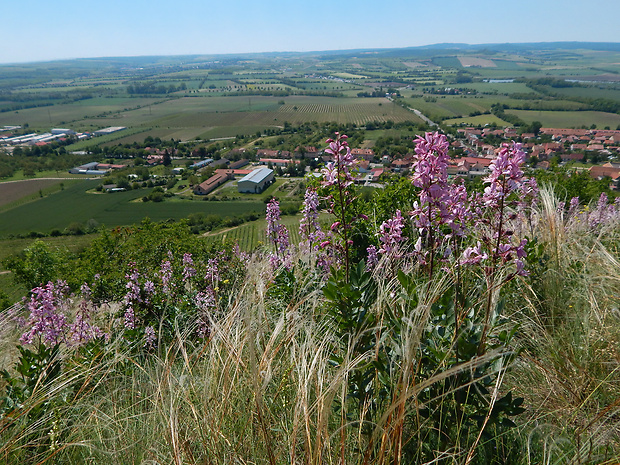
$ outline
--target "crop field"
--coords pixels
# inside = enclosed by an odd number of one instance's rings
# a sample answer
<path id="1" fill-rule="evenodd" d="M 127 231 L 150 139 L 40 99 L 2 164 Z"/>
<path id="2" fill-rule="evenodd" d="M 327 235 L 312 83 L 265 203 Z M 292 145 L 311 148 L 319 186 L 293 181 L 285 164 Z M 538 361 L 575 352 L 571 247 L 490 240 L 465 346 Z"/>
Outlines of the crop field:
<path id="1" fill-rule="evenodd" d="M 555 93 L 565 96 L 572 97 L 580 97 L 596 99 L 601 98 L 618 101 L 620 101 L 620 89 L 607 88 L 603 86 L 599 87 L 593 87 L 589 86 L 587 87 L 578 87 L 556 88 L 550 89 Z"/>
<path id="2" fill-rule="evenodd" d="M 0 237 L 34 231 L 48 232 L 54 229 L 62 230 L 72 223 L 85 223 L 92 219 L 98 223 L 110 227 L 135 224 L 148 217 L 155 221 L 186 218 L 191 213 L 201 212 L 207 215 L 212 214 L 219 215 L 223 217 L 240 215 L 249 212 L 263 212 L 265 207 L 262 201 L 252 202 L 244 201 L 216 202 L 171 200 L 158 203 L 139 201 L 151 190 L 142 190 L 105 194 L 91 194 L 86 192 L 95 187 L 100 181 L 83 181 L 42 199 L 0 213 Z"/>
<path id="3" fill-rule="evenodd" d="M 346 99 L 334 99 L 322 98 L 321 100 L 309 98 L 307 100 L 297 96 L 294 103 L 288 100 L 285 105 L 280 106 L 277 116 L 278 120 L 283 119 L 291 123 L 296 124 L 313 121 L 321 122 L 334 121 L 341 123 L 352 123 L 360 125 L 373 121 L 384 121 L 391 120 L 395 122 L 411 121 L 421 122 L 416 115 L 384 98 Z"/>
<path id="4" fill-rule="evenodd" d="M 131 144 L 134 142 L 142 143 L 147 136 L 164 140 L 172 139 L 179 140 L 190 140 L 200 136 L 205 132 L 204 128 L 200 128 L 161 128 L 153 129 L 147 128 L 143 131 L 136 132 L 130 135 L 101 144 L 103 146 L 113 146 L 119 144 Z"/>
<path id="5" fill-rule="evenodd" d="M 494 115 L 490 114 L 477 115 L 479 116 L 458 118 L 445 120 L 442 122 L 447 125 L 458 125 L 462 124 L 474 126 L 480 125 L 495 124 L 500 127 L 508 126 L 509 124 Z"/>
<path id="6" fill-rule="evenodd" d="M 478 57 L 466 56 L 459 56 L 458 59 L 463 67 L 475 67 L 486 68 L 497 67 L 494 61 Z"/>
<path id="7" fill-rule="evenodd" d="M 4 210 L 8 207 L 16 205 L 17 203 L 29 201 L 39 197 L 39 191 L 43 196 L 61 189 L 60 184 L 68 182 L 63 180 L 53 179 L 33 179 L 27 180 L 0 183 L 0 211 Z"/>
<path id="8" fill-rule="evenodd" d="M 472 89 L 484 93 L 494 92 L 501 94 L 509 95 L 515 93 L 536 93 L 535 91 L 526 86 L 526 84 L 517 82 L 507 83 L 481 82 L 477 82 L 475 83 L 469 83 L 462 85 L 468 89 Z"/>
<path id="9" fill-rule="evenodd" d="M 66 147 L 66 151 L 80 151 L 99 145 L 103 146 L 111 144 L 113 141 L 116 145 L 119 140 L 126 138 L 126 137 L 138 134 L 144 134 L 144 132 L 150 130 L 150 128 L 139 128 L 130 128 L 119 131 L 113 133 L 87 139 L 81 140 Z M 147 135 L 138 136 L 138 140 L 143 140 Z"/>
<path id="10" fill-rule="evenodd" d="M 97 139 L 97 143 L 129 143 L 137 140 L 141 141 L 148 136 L 188 140 L 196 137 L 207 138 L 234 136 L 238 134 L 250 134 L 268 127 L 278 127 L 285 123 L 297 124 L 314 121 L 364 124 L 370 121 L 384 121 L 391 120 L 395 122 L 410 121 L 421 122 L 416 115 L 383 98 L 341 98 L 302 96 L 281 97 L 249 96 L 227 96 L 225 97 L 187 97 L 167 100 L 159 103 L 119 113 L 103 118 L 84 120 L 82 124 L 98 126 L 122 125 L 131 128 L 122 133 L 116 133 L 106 137 L 110 140 Z M 94 139 L 71 146 L 71 150 L 78 150 L 94 144 Z"/>
<path id="11" fill-rule="evenodd" d="M 148 105 L 157 100 L 139 98 L 131 99 L 127 98 L 89 99 L 67 104 L 59 104 L 43 108 L 33 108 L 16 111 L 0 113 L 0 126 L 17 124 L 21 125 L 28 123 L 31 128 L 42 128 L 47 131 L 52 127 L 60 127 L 69 126 L 76 129 L 85 128 L 99 128 L 113 125 L 106 122 L 111 117 L 96 117 L 109 113 L 125 112 L 126 109 Z"/>
<path id="12" fill-rule="evenodd" d="M 237 227 L 207 235 L 207 237 L 216 242 L 230 240 L 237 243 L 242 250 L 249 252 L 262 245 L 267 243 L 266 232 L 267 223 L 265 219 L 259 219 L 259 220 L 243 224 Z M 300 242 L 299 229 L 299 223 L 301 216 L 297 215 L 295 216 L 285 216 L 281 217 L 281 223 L 285 225 L 289 232 L 289 239 L 292 244 L 296 244 Z"/>
<path id="13" fill-rule="evenodd" d="M 462 98 L 458 96 L 445 96 L 445 99 L 438 95 L 435 101 L 428 101 L 422 98 L 406 99 L 406 103 L 411 107 L 419 110 L 423 113 L 429 115 L 434 115 L 440 117 L 445 117 L 466 116 L 475 111 L 482 112 L 488 111 L 493 103 L 497 102 L 498 98 Z"/>
<path id="14" fill-rule="evenodd" d="M 569 128 L 578 128 L 585 126 L 589 128 L 592 124 L 596 124 L 599 129 L 608 126 L 614 130 L 620 123 L 620 115 L 609 113 L 594 111 L 541 111 L 519 110 L 506 110 L 506 112 L 517 116 L 527 123 L 535 121 L 540 121 L 544 127 Z"/>

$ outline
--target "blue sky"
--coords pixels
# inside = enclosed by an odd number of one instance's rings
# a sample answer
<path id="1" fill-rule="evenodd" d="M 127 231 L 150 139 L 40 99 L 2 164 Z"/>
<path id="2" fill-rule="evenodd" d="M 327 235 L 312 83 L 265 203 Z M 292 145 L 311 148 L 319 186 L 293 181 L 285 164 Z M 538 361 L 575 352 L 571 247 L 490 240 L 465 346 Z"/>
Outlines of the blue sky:
<path id="1" fill-rule="evenodd" d="M 238 53 L 249 52 L 334 50 L 357 48 L 382 48 L 415 46 L 446 42 L 482 43 L 568 41 L 620 42 L 620 29 L 617 22 L 620 15 L 620 0 L 526 0 L 469 2 L 453 0 L 438 2 L 430 0 L 343 1 L 225 0 L 108 0 L 104 2 L 89 0 L 20 0 L 8 2 L 1 7 L 0 46 L 0 63 L 37 61 L 70 58 L 114 56 Z"/>

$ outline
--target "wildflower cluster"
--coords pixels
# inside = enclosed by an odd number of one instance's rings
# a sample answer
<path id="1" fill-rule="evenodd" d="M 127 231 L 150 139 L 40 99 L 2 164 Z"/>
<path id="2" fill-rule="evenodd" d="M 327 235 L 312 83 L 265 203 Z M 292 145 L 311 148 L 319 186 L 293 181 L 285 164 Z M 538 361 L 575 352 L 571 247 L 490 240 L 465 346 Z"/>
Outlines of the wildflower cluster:
<path id="1" fill-rule="evenodd" d="M 28 319 L 22 322 L 28 329 L 20 338 L 21 344 L 32 344 L 38 341 L 49 347 L 53 347 L 62 343 L 72 346 L 80 346 L 91 341 L 105 336 L 99 327 L 93 324 L 92 320 L 96 310 L 89 298 L 90 290 L 87 285 L 82 286 L 83 298 L 79 304 L 72 323 L 70 323 L 70 316 L 72 308 L 72 298 L 69 287 L 63 280 L 56 283 L 49 282 L 45 285 L 34 288 L 31 292 L 30 299 L 24 301 L 25 308 L 29 313 Z"/>
<path id="2" fill-rule="evenodd" d="M 614 201 L 610 202 L 608 195 L 603 192 L 594 206 L 587 205 L 582 208 L 579 202 L 579 198 L 575 197 L 571 199 L 568 210 L 565 215 L 567 228 L 574 230 L 581 230 L 600 231 L 603 227 L 617 225 L 620 221 L 620 197 L 616 197 Z M 564 213 L 564 205 L 559 205 L 559 209 Z"/>
<path id="3" fill-rule="evenodd" d="M 322 187 L 329 205 L 329 212 L 335 216 L 336 220 L 332 223 L 330 230 L 338 241 L 328 237 L 321 243 L 322 248 L 330 247 L 333 258 L 339 256 L 345 267 L 345 276 L 349 276 L 351 256 L 351 248 L 353 244 L 350 231 L 354 222 L 360 219 L 365 219 L 365 215 L 355 215 L 352 206 L 355 197 L 352 187 L 354 180 L 353 175 L 354 159 L 347 141 L 347 136 L 335 132 L 336 138 L 327 140 L 328 147 L 324 152 L 332 156 L 333 160 L 322 170 L 323 176 Z"/>
<path id="4" fill-rule="evenodd" d="M 275 253 L 270 258 L 271 263 L 276 267 L 282 264 L 286 261 L 288 248 L 289 248 L 289 234 L 287 229 L 280 221 L 280 212 L 279 203 L 275 198 L 270 200 L 267 206 L 266 216 L 267 224 L 267 237 L 274 247 Z"/>
<path id="5" fill-rule="evenodd" d="M 354 164 L 354 159 L 347 141 L 348 136 L 336 133 L 336 139 L 329 139 L 325 142 L 329 145 L 324 151 L 335 159 L 328 163 L 323 170 L 324 177 L 323 182 L 323 186 L 331 186 L 336 185 L 344 189 L 353 184 L 352 168 Z"/>
<path id="6" fill-rule="evenodd" d="M 463 236 L 465 232 L 465 223 L 468 216 L 468 209 L 467 194 L 463 185 L 449 184 L 447 174 L 449 145 L 446 136 L 442 134 L 427 132 L 424 137 L 419 137 L 416 141 L 416 161 L 414 165 L 413 184 L 420 189 L 419 201 L 414 202 L 414 208 L 410 213 L 415 227 L 418 229 L 419 237 L 415 247 L 414 252 L 422 264 L 430 263 L 431 275 L 434 261 L 438 251 L 443 258 L 447 258 L 452 252 L 448 241 L 455 236 Z"/>
<path id="7" fill-rule="evenodd" d="M 491 173 L 484 180 L 486 185 L 483 195 L 475 199 L 477 216 L 476 220 L 478 228 L 482 230 L 481 239 L 474 247 L 469 247 L 462 253 L 461 264 L 477 264 L 490 258 L 491 262 L 490 273 L 494 273 L 494 268 L 497 264 L 513 262 L 516 266 L 516 273 L 522 275 L 527 274 L 524 264 L 526 239 L 515 242 L 513 238 L 514 234 L 514 228 L 509 227 L 510 222 L 516 219 L 517 215 L 515 211 L 511 211 L 511 207 L 524 207 L 527 198 L 536 199 L 537 188 L 536 184 L 525 179 L 521 167 L 525 159 L 525 152 L 521 149 L 521 144 L 513 143 L 512 145 L 504 144 L 497 156 L 490 165 Z M 516 198 L 511 200 L 511 194 L 515 194 Z"/>

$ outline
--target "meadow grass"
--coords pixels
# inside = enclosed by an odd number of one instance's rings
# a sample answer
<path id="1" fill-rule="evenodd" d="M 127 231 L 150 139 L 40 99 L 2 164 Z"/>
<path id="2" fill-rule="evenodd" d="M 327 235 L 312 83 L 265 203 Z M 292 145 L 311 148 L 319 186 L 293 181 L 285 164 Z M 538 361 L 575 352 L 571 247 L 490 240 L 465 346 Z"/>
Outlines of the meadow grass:
<path id="1" fill-rule="evenodd" d="M 296 257 L 295 284 L 286 295 L 274 291 L 269 263 L 258 253 L 251 258 L 243 282 L 236 283 L 237 291 L 221 302 L 210 323 L 209 336 L 202 342 L 192 338 L 192 328 L 178 329 L 172 341 L 140 356 L 130 352 L 122 338 L 110 342 L 101 356 L 79 360 L 57 378 L 31 395 L 18 418 L 0 423 L 0 460 L 10 463 L 27 460 L 65 464 L 110 461 L 114 463 L 294 463 L 313 464 L 336 463 L 383 464 L 404 462 L 436 427 L 424 419 L 424 407 L 416 401 L 431 388 L 460 373 L 474 373 L 494 358 L 492 353 L 444 371 L 428 374 L 421 383 L 416 369 L 425 350 L 422 340 L 430 321 L 432 304 L 452 285 L 444 272 L 417 288 L 418 299 L 413 303 L 397 296 L 404 291 L 388 266 L 376 268 L 377 296 L 368 310 L 380 318 L 388 312 L 404 312 L 402 337 L 392 349 L 403 355 L 391 375 L 400 387 L 370 422 L 357 422 L 355 408 L 348 401 L 351 376 L 368 361 L 376 359 L 376 347 L 360 352 L 353 351 L 354 341 L 335 364 L 333 354 L 343 343 L 326 309 L 330 307 L 306 255 Z M 544 248 L 540 267 L 532 267 L 533 278 L 515 280 L 508 288 L 504 326 L 518 328 L 514 364 L 485 372 L 496 376 L 485 421 L 490 420 L 493 404 L 508 390 L 524 398 L 526 413 L 515 419 L 517 426 L 499 436 L 465 438 L 429 463 L 456 464 L 490 463 L 484 453 L 487 443 L 510 464 L 613 464 L 620 458 L 618 343 L 620 327 L 614 308 L 619 303 L 616 291 L 620 283 L 617 224 L 608 224 L 594 236 L 588 227 L 565 218 L 554 195 L 544 190 L 530 230 Z M 5 324 L 0 345 L 4 360 L 10 360 L 11 347 L 19 333 Z M 26 416 L 47 401 L 56 406 L 40 421 L 30 422 Z M 450 408 L 449 392 L 434 400 Z M 405 260 L 397 265 L 405 273 L 415 272 Z M 115 312 L 113 303 L 106 312 Z"/>

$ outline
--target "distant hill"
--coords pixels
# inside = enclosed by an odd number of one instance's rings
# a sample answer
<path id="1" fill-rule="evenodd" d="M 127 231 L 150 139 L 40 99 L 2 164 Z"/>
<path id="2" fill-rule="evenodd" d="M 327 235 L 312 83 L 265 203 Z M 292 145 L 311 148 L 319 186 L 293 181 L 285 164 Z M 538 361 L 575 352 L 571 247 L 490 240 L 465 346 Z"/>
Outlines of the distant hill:
<path id="1" fill-rule="evenodd" d="M 269 59 L 278 58 L 293 59 L 301 57 L 351 57 L 363 54 L 372 54 L 391 57 L 408 56 L 428 57 L 433 55 L 450 53 L 503 52 L 528 54 L 537 51 L 574 50 L 588 50 L 614 52 L 620 52 L 620 42 L 537 42 L 535 43 L 499 43 L 485 44 L 443 43 L 409 47 L 395 48 L 367 49 L 332 50 L 304 52 L 270 52 L 212 55 L 181 55 L 159 56 L 113 57 L 83 58 L 68 60 L 59 60 L 48 62 L 37 62 L 38 67 L 46 63 L 59 64 L 74 64 L 81 63 L 84 68 L 98 67 L 105 65 L 115 68 L 137 68 L 153 66 L 174 66 L 180 63 L 203 63 L 209 61 L 251 59 Z M 10 67 L 16 65 L 10 64 L 0 64 L 0 67 Z M 19 66 L 27 66 L 29 64 L 20 64 Z"/>

